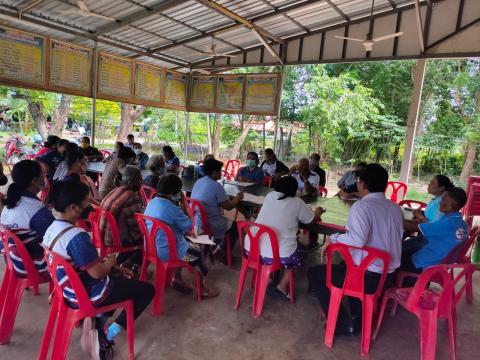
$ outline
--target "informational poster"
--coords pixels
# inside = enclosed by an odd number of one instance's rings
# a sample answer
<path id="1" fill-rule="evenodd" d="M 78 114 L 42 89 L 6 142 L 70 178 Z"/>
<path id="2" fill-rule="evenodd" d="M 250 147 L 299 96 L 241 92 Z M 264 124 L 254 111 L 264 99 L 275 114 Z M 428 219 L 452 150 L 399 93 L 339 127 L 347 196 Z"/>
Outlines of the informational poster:
<path id="1" fill-rule="evenodd" d="M 135 97 L 139 99 L 148 101 L 153 102 L 160 102 L 161 98 L 161 91 L 163 79 L 163 70 L 162 68 L 147 64 L 146 63 L 136 62 L 135 65 Z"/>
<path id="2" fill-rule="evenodd" d="M 246 78 L 245 97 L 244 112 L 248 113 L 271 114 L 275 114 L 275 108 L 278 76 L 275 74 L 268 74 L 266 75 L 247 75 Z"/>
<path id="3" fill-rule="evenodd" d="M 132 96 L 132 73 L 133 65 L 132 60 L 111 55 L 104 53 L 100 53 L 98 60 L 99 64 L 98 67 L 98 96 L 105 95 L 112 97 L 131 98 Z"/>
<path id="4" fill-rule="evenodd" d="M 45 38 L 37 35 L 31 34 L 8 28 L 0 27 L 0 78 L 33 86 L 38 85 L 45 86 Z"/>
<path id="5" fill-rule="evenodd" d="M 186 96 L 188 76 L 185 74 L 167 71 L 166 75 L 165 90 L 164 104 L 173 107 L 173 108 L 184 109 L 186 108 Z"/>
<path id="6" fill-rule="evenodd" d="M 211 76 L 208 75 L 204 76 L 192 76 L 191 89 L 190 106 L 192 110 L 198 109 L 200 110 L 204 109 L 208 109 L 213 110 L 214 107 L 215 91 L 216 76 Z"/>
<path id="7" fill-rule="evenodd" d="M 92 52 L 90 49 L 52 40 L 50 44 L 50 86 L 54 88 L 62 88 L 71 89 L 87 95 L 91 93 L 92 58 Z"/>
<path id="8" fill-rule="evenodd" d="M 234 75 L 224 75 L 218 77 L 216 111 L 232 111 L 241 112 L 242 108 L 243 92 L 244 76 Z"/>

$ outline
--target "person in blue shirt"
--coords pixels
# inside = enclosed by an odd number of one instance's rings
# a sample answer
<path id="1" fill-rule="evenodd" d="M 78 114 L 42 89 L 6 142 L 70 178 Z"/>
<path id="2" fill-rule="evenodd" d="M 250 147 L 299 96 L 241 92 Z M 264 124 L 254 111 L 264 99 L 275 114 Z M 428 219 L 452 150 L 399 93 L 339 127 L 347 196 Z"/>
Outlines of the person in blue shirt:
<path id="1" fill-rule="evenodd" d="M 248 152 L 247 157 L 246 164 L 247 166 L 240 168 L 237 174 L 237 181 L 244 182 L 254 183 L 260 185 L 263 183 L 264 173 L 262 169 L 258 166 L 259 162 L 259 155 L 255 152 Z"/>
<path id="2" fill-rule="evenodd" d="M 144 214 L 153 217 L 167 224 L 173 231 L 175 235 L 177 256 L 188 263 L 203 275 L 204 284 L 202 298 L 210 298 L 218 296 L 219 291 L 210 287 L 209 289 L 205 283 L 205 279 L 209 269 L 208 259 L 209 257 L 208 249 L 189 242 L 188 242 L 184 235 L 192 230 L 192 224 L 183 194 L 181 190 L 183 185 L 182 181 L 176 174 L 167 174 L 159 179 L 157 187 L 158 193 L 148 204 Z M 157 254 L 161 261 L 168 261 L 170 257 L 170 252 L 166 235 L 163 231 L 157 231 L 156 242 Z M 180 292 L 187 294 L 191 293 L 192 289 L 186 284 L 181 275 L 181 267 L 175 270 L 172 287 Z M 152 228 L 152 221 L 146 221 L 147 227 L 150 232 Z"/>
<path id="3" fill-rule="evenodd" d="M 420 272 L 427 267 L 440 264 L 442 260 L 456 247 L 468 239 L 468 228 L 459 211 L 465 204 L 467 200 L 467 193 L 462 189 L 457 187 L 453 187 L 442 194 L 439 210 L 445 215 L 437 221 L 429 221 L 419 224 L 409 223 L 406 230 L 412 232 L 419 231 L 422 236 L 415 238 L 406 240 L 403 245 L 402 252 L 402 263 L 400 269 L 405 271 Z"/>
<path id="4" fill-rule="evenodd" d="M 204 162 L 204 171 L 206 176 L 196 181 L 192 190 L 191 197 L 201 202 L 205 210 L 210 228 L 217 246 L 213 253 L 216 259 L 226 265 L 226 233 L 229 233 L 232 249 L 238 237 L 238 234 L 235 222 L 223 216 L 222 209 L 227 210 L 231 210 L 238 207 L 243 197 L 243 192 L 239 192 L 234 198 L 230 199 L 226 193 L 224 187 L 217 181 L 221 179 L 221 172 L 223 163 L 215 159 L 210 159 Z M 201 219 L 196 219 L 196 224 L 201 224 Z"/>
<path id="5" fill-rule="evenodd" d="M 179 173 L 180 167 L 180 161 L 179 159 L 175 154 L 171 146 L 166 145 L 162 148 L 166 166 L 167 171 L 170 172 Z"/>
<path id="6" fill-rule="evenodd" d="M 450 179 L 444 175 L 435 175 L 431 180 L 429 184 L 427 189 L 428 193 L 435 197 L 427 204 L 427 206 L 423 212 L 418 209 L 413 212 L 414 216 L 413 220 L 419 223 L 430 221 L 436 221 L 440 219 L 446 215 L 439 210 L 440 206 L 442 195 L 445 191 L 453 188 L 454 186 Z"/>
<path id="7" fill-rule="evenodd" d="M 149 156 L 145 153 L 142 150 L 142 145 L 139 143 L 135 143 L 133 147 L 136 157 L 136 163 L 140 169 L 140 170 L 144 170 L 146 169 L 146 165 L 149 158 Z"/>
<path id="8" fill-rule="evenodd" d="M 204 167 L 204 163 L 209 159 L 215 159 L 214 155 L 212 154 L 208 154 L 204 156 L 203 162 L 199 162 L 198 168 L 198 172 L 197 179 L 201 178 L 205 176 Z"/>
<path id="9" fill-rule="evenodd" d="M 55 173 L 57 167 L 63 159 L 65 151 L 66 152 L 69 141 L 65 139 L 60 139 L 55 146 L 54 149 L 36 158 L 48 166 L 47 177 L 51 180 Z"/>

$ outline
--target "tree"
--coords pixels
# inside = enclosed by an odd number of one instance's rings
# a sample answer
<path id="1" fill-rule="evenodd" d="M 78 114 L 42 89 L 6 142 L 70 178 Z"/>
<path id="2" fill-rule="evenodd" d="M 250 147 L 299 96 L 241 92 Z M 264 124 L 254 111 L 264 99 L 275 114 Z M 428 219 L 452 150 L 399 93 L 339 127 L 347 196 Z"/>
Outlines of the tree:
<path id="1" fill-rule="evenodd" d="M 235 142 L 232 148 L 232 150 L 230 154 L 230 159 L 235 159 L 239 156 L 240 149 L 244 142 L 251 128 L 255 121 L 259 120 L 259 116 L 253 116 L 253 115 L 248 118 L 247 122 L 243 124 L 243 128 L 240 135 Z"/>
<path id="2" fill-rule="evenodd" d="M 215 158 L 219 158 L 220 156 L 220 141 L 222 126 L 222 115 L 220 114 L 215 114 L 214 129 L 213 128 L 212 139 L 212 152 Z"/>
<path id="3" fill-rule="evenodd" d="M 142 116 L 146 109 L 146 107 L 142 105 L 137 105 L 125 103 L 121 103 L 121 116 L 120 129 L 117 134 L 116 140 L 119 141 L 126 139 L 127 135 L 131 132 L 134 122 L 139 120 Z"/>
<path id="4" fill-rule="evenodd" d="M 53 127 L 51 133 L 60 137 L 62 137 L 64 125 L 71 111 L 71 107 L 73 96 L 66 94 L 62 94 L 61 96 L 59 105 L 53 113 L 52 120 Z"/>

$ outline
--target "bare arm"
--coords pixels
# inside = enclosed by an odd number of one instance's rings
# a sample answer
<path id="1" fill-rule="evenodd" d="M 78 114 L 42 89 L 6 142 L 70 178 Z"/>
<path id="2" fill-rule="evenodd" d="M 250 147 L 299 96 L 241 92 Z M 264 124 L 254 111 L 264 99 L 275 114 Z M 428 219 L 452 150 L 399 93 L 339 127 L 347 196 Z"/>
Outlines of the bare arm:
<path id="1" fill-rule="evenodd" d="M 101 261 L 98 262 L 94 265 L 90 267 L 86 270 L 87 272 L 92 278 L 97 279 L 101 279 L 108 275 L 113 267 L 115 263 L 115 255 L 111 254 Z"/>
<path id="2" fill-rule="evenodd" d="M 237 207 L 243 198 L 243 192 L 240 192 L 232 199 L 227 200 L 221 203 L 220 204 L 222 208 L 228 211 L 229 210 L 231 210 Z"/>

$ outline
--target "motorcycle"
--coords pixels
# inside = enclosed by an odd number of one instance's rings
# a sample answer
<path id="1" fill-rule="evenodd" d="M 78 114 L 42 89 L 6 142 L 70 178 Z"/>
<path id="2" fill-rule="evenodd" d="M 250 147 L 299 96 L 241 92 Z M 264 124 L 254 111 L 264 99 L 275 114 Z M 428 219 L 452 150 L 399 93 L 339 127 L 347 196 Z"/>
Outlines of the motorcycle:
<path id="1" fill-rule="evenodd" d="M 34 144 L 33 148 L 31 149 L 26 146 L 27 143 L 28 142 L 18 135 L 11 135 L 5 143 L 4 148 L 4 155 L 7 166 L 8 165 L 11 167 L 20 161 L 26 159 L 33 159 L 36 153 L 39 149 L 38 144 Z"/>

